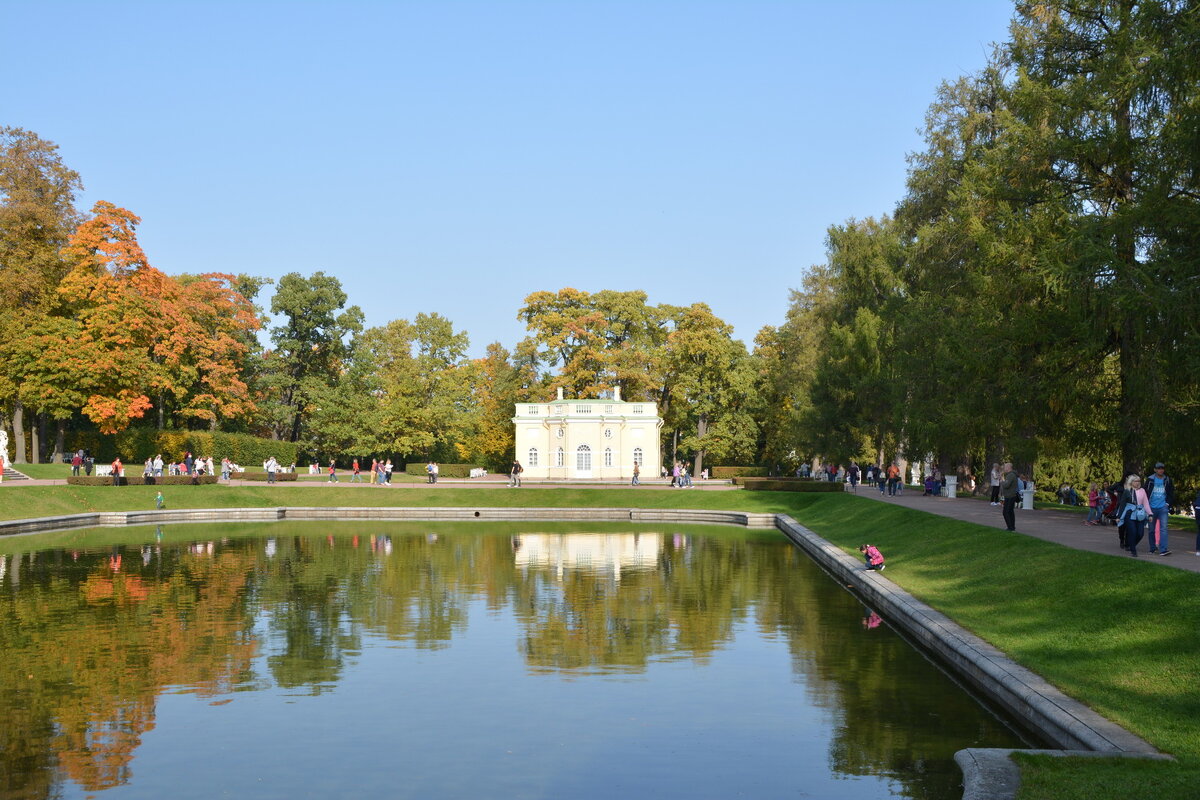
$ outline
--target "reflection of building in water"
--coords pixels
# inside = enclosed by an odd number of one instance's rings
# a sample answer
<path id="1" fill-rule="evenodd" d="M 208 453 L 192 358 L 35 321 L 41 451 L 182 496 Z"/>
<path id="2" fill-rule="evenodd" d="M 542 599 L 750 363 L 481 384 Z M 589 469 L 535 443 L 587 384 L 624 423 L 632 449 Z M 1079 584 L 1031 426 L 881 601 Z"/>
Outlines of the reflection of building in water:
<path id="1" fill-rule="evenodd" d="M 634 534 L 523 534 L 514 538 L 515 564 L 520 569 L 552 567 L 560 578 L 566 569 L 576 569 L 595 574 L 610 574 L 619 581 L 623 568 L 644 571 L 657 568 L 659 555 L 663 547 L 663 536 L 656 533 Z"/>

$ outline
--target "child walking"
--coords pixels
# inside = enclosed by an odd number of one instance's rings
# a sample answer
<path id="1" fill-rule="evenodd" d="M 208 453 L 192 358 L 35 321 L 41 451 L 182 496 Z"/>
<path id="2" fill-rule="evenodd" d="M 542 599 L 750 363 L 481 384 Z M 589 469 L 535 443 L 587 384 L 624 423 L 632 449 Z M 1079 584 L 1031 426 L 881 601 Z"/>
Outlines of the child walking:
<path id="1" fill-rule="evenodd" d="M 1089 510 L 1085 524 L 1090 525 L 1098 525 L 1102 517 L 1104 504 L 1101 499 L 1101 495 L 1099 485 L 1095 482 L 1089 483 L 1087 494 L 1087 501 Z"/>
<path id="2" fill-rule="evenodd" d="M 861 544 L 858 551 L 864 555 L 867 570 L 882 571 L 885 569 L 884 558 L 876 546 L 869 544 Z"/>

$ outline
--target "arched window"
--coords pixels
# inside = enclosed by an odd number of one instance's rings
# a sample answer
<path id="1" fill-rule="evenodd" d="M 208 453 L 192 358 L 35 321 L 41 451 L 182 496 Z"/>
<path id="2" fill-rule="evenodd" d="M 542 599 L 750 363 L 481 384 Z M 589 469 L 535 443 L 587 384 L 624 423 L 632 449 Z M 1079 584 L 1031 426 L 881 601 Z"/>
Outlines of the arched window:
<path id="1" fill-rule="evenodd" d="M 538 466 L 538 452 L 537 448 L 530 448 L 528 453 L 527 466 L 534 467 Z"/>
<path id="2" fill-rule="evenodd" d="M 576 469 L 580 471 L 591 471 L 591 451 L 589 445 L 583 444 L 577 448 L 577 462 Z"/>
<path id="3" fill-rule="evenodd" d="M 635 464 L 641 465 L 643 462 L 643 452 L 642 448 L 638 447 L 633 449 L 633 460 Z"/>
<path id="4" fill-rule="evenodd" d="M 604 453 L 604 467 L 613 467 L 613 457 L 611 448 L 605 448 Z"/>
<path id="5" fill-rule="evenodd" d="M 560 467 L 564 466 L 564 449 L 560 447 L 556 449 L 555 466 Z"/>

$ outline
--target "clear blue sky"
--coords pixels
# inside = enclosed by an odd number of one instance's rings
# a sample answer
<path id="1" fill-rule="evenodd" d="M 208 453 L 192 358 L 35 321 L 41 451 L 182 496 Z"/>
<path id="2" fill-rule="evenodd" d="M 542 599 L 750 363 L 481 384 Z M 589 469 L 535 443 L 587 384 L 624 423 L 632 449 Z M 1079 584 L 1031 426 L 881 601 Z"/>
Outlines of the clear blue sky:
<path id="1" fill-rule="evenodd" d="M 0 124 L 24 127 L 60 144 L 63 160 L 84 178 L 81 208 L 106 199 L 141 215 L 140 239 L 152 263 L 167 272 L 246 272 L 270 277 L 321 270 L 336 275 L 371 324 L 438 311 L 470 334 L 475 356 L 493 339 L 510 347 L 525 334 L 515 315 L 528 292 L 561 288 L 646 290 L 652 303 L 708 303 L 749 345 L 760 326 L 782 322 L 789 294 L 809 265 L 824 261 L 825 228 L 844 219 L 889 214 L 903 193 L 907 153 L 922 146 L 918 130 L 938 84 L 982 67 L 991 43 L 1005 40 L 1013 6 L 1007 0 L 810 2 L 560 2 L 156 2 L 5 2 L 2 12 Z"/>

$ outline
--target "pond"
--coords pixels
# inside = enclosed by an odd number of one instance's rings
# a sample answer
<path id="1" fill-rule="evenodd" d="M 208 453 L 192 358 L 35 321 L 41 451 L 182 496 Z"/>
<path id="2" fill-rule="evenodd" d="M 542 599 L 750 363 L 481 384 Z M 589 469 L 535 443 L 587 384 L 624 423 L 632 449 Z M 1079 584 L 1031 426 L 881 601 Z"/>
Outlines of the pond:
<path id="1" fill-rule="evenodd" d="M 713 798 L 738 797 L 959 798 L 961 776 L 951 757 L 961 747 L 1022 747 L 1022 739 L 778 534 L 722 526 L 466 523 L 198 524 L 69 532 L 0 540 L 0 798 L 306 797 Z"/>

